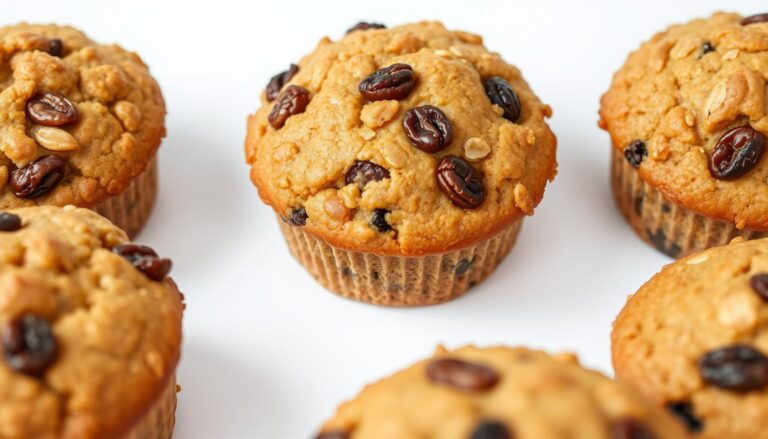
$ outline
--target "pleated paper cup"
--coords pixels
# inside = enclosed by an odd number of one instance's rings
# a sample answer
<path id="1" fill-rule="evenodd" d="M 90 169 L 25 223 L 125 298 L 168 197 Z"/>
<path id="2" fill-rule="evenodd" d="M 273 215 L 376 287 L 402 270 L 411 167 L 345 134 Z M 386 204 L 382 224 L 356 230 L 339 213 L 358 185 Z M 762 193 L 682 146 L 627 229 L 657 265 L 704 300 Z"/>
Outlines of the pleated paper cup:
<path id="1" fill-rule="evenodd" d="M 120 439 L 170 439 L 173 435 L 173 431 L 175 423 L 175 413 L 177 400 L 176 396 L 177 392 L 175 373 L 163 389 L 154 403 L 137 422 L 126 435 Z"/>
<path id="2" fill-rule="evenodd" d="M 109 220 L 128 234 L 129 238 L 133 239 L 141 230 L 150 216 L 157 195 L 158 179 L 157 159 L 153 158 L 144 172 L 135 177 L 127 189 L 120 194 L 111 197 L 91 209 Z"/>
<path id="3" fill-rule="evenodd" d="M 464 249 L 431 255 L 411 257 L 399 256 L 384 256 L 366 252 L 349 251 L 335 247 L 295 226 L 287 224 L 278 218 L 283 233 L 292 254 L 324 287 L 343 297 L 372 304 L 391 306 L 422 306 L 446 302 L 462 295 L 471 287 L 481 282 L 489 276 L 514 245 L 523 220 L 512 223 L 495 235 Z"/>
<path id="4" fill-rule="evenodd" d="M 768 236 L 768 232 L 748 229 L 739 229 L 732 223 L 702 215 L 692 210 L 679 206 L 665 198 L 662 193 L 643 180 L 638 173 L 616 149 L 612 149 L 612 189 L 619 209 L 637 234 L 645 241 L 663 253 L 674 258 L 681 258 L 696 252 L 713 247 L 727 244 L 737 236 L 749 240 Z"/>

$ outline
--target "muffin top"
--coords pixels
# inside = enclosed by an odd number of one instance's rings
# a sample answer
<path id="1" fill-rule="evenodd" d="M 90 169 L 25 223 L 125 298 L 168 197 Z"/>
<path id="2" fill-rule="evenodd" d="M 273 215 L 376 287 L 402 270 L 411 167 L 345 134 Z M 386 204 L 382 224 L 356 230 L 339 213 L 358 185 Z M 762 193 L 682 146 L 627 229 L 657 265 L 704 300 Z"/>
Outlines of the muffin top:
<path id="1" fill-rule="evenodd" d="M 581 368 L 573 355 L 566 354 L 551 356 L 539 351 L 500 347 L 481 349 L 469 346 L 450 352 L 439 349 L 435 356 L 365 388 L 359 396 L 339 408 L 335 417 L 326 423 L 316 439 L 363 439 L 430 438 L 453 439 L 507 438 L 548 439 L 681 438 L 686 436 L 680 426 L 664 413 L 627 389 L 598 373 Z"/>
<path id="2" fill-rule="evenodd" d="M 556 139 L 544 121 L 552 111 L 533 94 L 518 70 L 484 47 L 480 36 L 446 30 L 441 23 L 424 22 L 385 29 L 378 26 L 357 26 L 338 42 L 322 38 L 315 51 L 273 78 L 262 97 L 262 108 L 249 118 L 245 151 L 253 180 L 262 198 L 285 220 L 341 248 L 396 255 L 432 254 L 469 246 L 529 214 L 541 200 L 547 180 L 554 178 Z"/>
<path id="3" fill-rule="evenodd" d="M 36 205 L 59 205 L 73 204 L 83 207 L 93 207 L 108 197 L 120 193 L 149 165 L 164 133 L 164 102 L 158 86 L 138 56 L 115 45 L 100 45 L 90 40 L 82 33 L 70 27 L 22 24 L 0 28 L 0 209 Z"/>
<path id="4" fill-rule="evenodd" d="M 625 155 L 644 180 L 663 193 L 670 201 L 708 216 L 732 222 L 739 228 L 768 229 L 768 160 L 763 158 L 768 130 L 766 83 L 768 76 L 768 15 L 745 18 L 736 14 L 716 13 L 710 18 L 673 26 L 655 36 L 630 55 L 624 66 L 616 74 L 610 89 L 602 98 L 600 126 L 609 132 L 616 152 Z"/>
<path id="5" fill-rule="evenodd" d="M 613 360 L 618 378 L 636 386 L 686 420 L 692 431 L 698 431 L 705 438 L 768 438 L 768 240 L 756 240 L 710 249 L 669 265 L 642 287 L 629 301 L 615 322 L 612 337 Z"/>
<path id="6" fill-rule="evenodd" d="M 148 248 L 127 245 L 127 235 L 106 220 L 88 210 L 70 207 L 60 208 L 47 206 L 16 209 L 0 213 L 0 338 L 3 352 L 0 367 L 0 439 L 41 438 L 88 439 L 121 437 L 153 402 L 172 377 L 180 352 L 182 298 L 175 285 L 166 275 L 171 262 L 153 256 Z"/>

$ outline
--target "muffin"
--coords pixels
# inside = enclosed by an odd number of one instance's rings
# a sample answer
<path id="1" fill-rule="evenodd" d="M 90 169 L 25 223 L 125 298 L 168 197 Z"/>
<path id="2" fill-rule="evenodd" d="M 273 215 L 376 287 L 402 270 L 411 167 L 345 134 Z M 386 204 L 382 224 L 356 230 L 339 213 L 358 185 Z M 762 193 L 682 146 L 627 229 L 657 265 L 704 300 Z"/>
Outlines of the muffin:
<path id="1" fill-rule="evenodd" d="M 471 346 L 450 352 L 440 349 L 435 356 L 365 388 L 359 396 L 341 406 L 334 417 L 324 425 L 316 439 L 387 439 L 416 438 L 465 439 L 604 439 L 634 438 L 678 439 L 686 437 L 685 432 L 671 417 L 636 394 L 598 373 L 581 368 L 573 355 L 565 354 L 551 356 L 539 351 L 501 347 L 480 349 Z"/>
<path id="2" fill-rule="evenodd" d="M 681 418 L 695 435 L 702 438 L 768 439 L 768 239 L 735 243 L 692 255 L 666 267 L 631 297 L 614 324 L 612 335 L 612 355 L 617 378 L 640 389 L 643 393 Z"/>
<path id="3" fill-rule="evenodd" d="M 129 243 L 125 233 L 92 211 L 80 208 L 43 206 L 0 211 L 0 342 L 3 354 L 0 363 L 0 437 L 7 439 L 41 438 L 82 439 L 169 439 L 172 434 L 176 401 L 175 369 L 180 356 L 182 297 L 172 280 L 166 277 L 171 261 L 159 258 L 150 248 Z"/>
<path id="4" fill-rule="evenodd" d="M 0 209 L 45 205 L 88 207 L 106 217 L 133 237 L 139 232 L 149 215 L 155 200 L 157 185 L 156 151 L 165 132 L 164 125 L 165 109 L 160 89 L 139 57 L 115 45 L 99 45 L 72 27 L 21 24 L 0 28 Z"/>
<path id="5" fill-rule="evenodd" d="M 626 63 L 616 74 L 610 89 L 602 98 L 600 126 L 609 132 L 612 140 L 612 188 L 619 208 L 638 235 L 663 253 L 676 258 L 711 247 L 725 244 L 735 237 L 751 239 L 768 236 L 768 161 L 764 157 L 768 132 L 767 96 L 765 90 L 768 73 L 768 13 L 745 18 L 736 14 L 716 13 L 711 18 L 695 20 L 683 25 L 676 25 L 656 35 L 630 55 Z"/>
<path id="6" fill-rule="evenodd" d="M 264 202 L 275 210 L 291 252 L 320 283 L 341 296 L 375 304 L 403 306 L 433 304 L 455 298 L 489 275 L 513 246 L 524 216 L 531 215 L 556 171 L 556 140 L 545 121 L 552 110 L 537 99 L 517 69 L 485 49 L 480 36 L 447 30 L 438 22 L 424 22 L 386 29 L 381 25 L 361 23 L 336 43 L 324 37 L 313 53 L 271 79 L 262 97 L 262 107 L 249 118 L 245 149 L 252 180 Z"/>

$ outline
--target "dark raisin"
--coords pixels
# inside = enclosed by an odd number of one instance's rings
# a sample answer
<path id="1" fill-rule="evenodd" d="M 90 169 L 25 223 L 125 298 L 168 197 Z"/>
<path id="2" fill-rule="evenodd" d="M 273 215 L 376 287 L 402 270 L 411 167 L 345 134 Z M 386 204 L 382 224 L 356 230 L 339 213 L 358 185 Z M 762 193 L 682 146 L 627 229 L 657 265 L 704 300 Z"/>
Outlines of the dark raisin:
<path id="1" fill-rule="evenodd" d="M 63 179 L 66 169 L 66 162 L 64 159 L 54 155 L 48 155 L 38 159 L 26 166 L 12 171 L 9 180 L 9 186 L 12 192 L 18 197 L 24 199 L 33 199 L 47 194 Z"/>
<path id="2" fill-rule="evenodd" d="M 29 375 L 40 375 L 55 361 L 57 350 L 56 341 L 47 321 L 38 315 L 29 313 L 20 316 L 8 322 L 3 329 L 2 336 L 2 342 L 6 363 L 11 370 Z"/>
<path id="3" fill-rule="evenodd" d="M 471 266 L 471 261 L 467 259 L 461 259 L 456 266 L 454 270 L 456 275 L 458 276 L 462 276 L 463 275 L 468 271 Z"/>
<path id="4" fill-rule="evenodd" d="M 389 212 L 384 209 L 376 209 L 373 213 L 370 223 L 376 230 L 383 233 L 392 230 L 391 225 L 386 221 L 386 216 Z"/>
<path id="5" fill-rule="evenodd" d="M 481 205 L 486 196 L 483 182 L 480 173 L 465 160 L 457 156 L 449 155 L 442 158 L 438 165 L 436 175 L 438 186 L 443 193 L 456 205 L 463 208 L 472 209 L 476 208 Z"/>
<path id="6" fill-rule="evenodd" d="M 156 281 L 164 280 L 170 271 L 172 264 L 170 259 L 160 258 L 154 250 L 147 246 L 132 244 L 122 244 L 114 247 L 113 252 L 121 256 L 127 260 L 140 271 L 149 278 Z"/>
<path id="7" fill-rule="evenodd" d="M 290 217 L 287 222 L 295 226 L 304 226 L 308 218 L 307 212 L 304 207 L 299 207 L 301 208 L 296 208 L 292 210 Z"/>
<path id="8" fill-rule="evenodd" d="M 764 301 L 768 302 L 768 273 L 761 273 L 753 276 L 750 280 L 750 284 L 753 289 L 762 299 Z"/>
<path id="9" fill-rule="evenodd" d="M 290 81 L 293 77 L 299 71 L 299 67 L 295 64 L 291 64 L 288 70 L 278 73 L 271 78 L 266 88 L 266 97 L 269 102 L 274 101 L 279 95 L 284 85 Z"/>
<path id="10" fill-rule="evenodd" d="M 707 54 L 716 50 L 712 43 L 708 41 L 706 41 L 701 45 L 700 56 L 701 57 Z"/>
<path id="11" fill-rule="evenodd" d="M 53 56 L 58 57 L 62 55 L 63 51 L 63 41 L 59 38 L 53 38 L 49 40 L 49 46 L 48 53 Z"/>
<path id="12" fill-rule="evenodd" d="M 722 180 L 731 180 L 742 176 L 754 169 L 764 154 L 766 147 L 766 139 L 764 135 L 749 126 L 741 126 L 733 129 L 724 134 L 718 141 L 710 161 L 710 172 L 713 177 Z"/>
<path id="13" fill-rule="evenodd" d="M 452 124 L 446 115 L 439 109 L 433 106 L 425 105 L 407 111 L 402 122 L 404 132 L 412 145 L 420 150 L 431 153 L 440 151 L 448 147 L 453 142 L 453 135 Z"/>
<path id="14" fill-rule="evenodd" d="M 502 77 L 495 76 L 487 79 L 484 84 L 486 94 L 492 103 L 503 109 L 503 117 L 512 122 L 517 122 L 521 114 L 521 105 L 518 96 L 513 90 L 508 82 Z"/>
<path id="15" fill-rule="evenodd" d="M 13 232 L 18 230 L 21 228 L 22 224 L 21 218 L 17 215 L 7 212 L 0 212 L 0 231 L 7 232 Z"/>
<path id="16" fill-rule="evenodd" d="M 479 424 L 473 431 L 469 439 L 513 439 L 513 435 L 509 431 L 505 425 L 499 422 L 493 421 L 486 421 Z"/>
<path id="17" fill-rule="evenodd" d="M 300 86 L 294 85 L 290 85 L 280 94 L 273 108 L 268 117 L 269 123 L 276 129 L 283 127 L 289 117 L 304 112 L 309 102 L 309 91 Z"/>
<path id="18" fill-rule="evenodd" d="M 643 424 L 633 419 L 628 418 L 626 419 L 622 419 L 613 424 L 612 430 L 611 439 L 654 439 L 655 437 L 651 430 Z"/>
<path id="19" fill-rule="evenodd" d="M 636 169 L 639 168 L 642 162 L 648 154 L 646 146 L 644 142 L 640 140 L 634 140 L 629 144 L 625 147 L 624 152 L 625 157 L 632 167 Z"/>
<path id="20" fill-rule="evenodd" d="M 369 161 L 358 161 L 350 168 L 345 177 L 345 182 L 347 185 L 356 183 L 361 190 L 368 183 L 374 181 L 379 181 L 390 177 L 390 173 L 386 168 Z"/>
<path id="21" fill-rule="evenodd" d="M 667 405 L 667 410 L 681 420 L 687 428 L 690 433 L 697 433 L 702 431 L 704 427 L 703 421 L 698 418 L 695 413 L 692 405 L 684 401 L 680 402 L 674 402 Z"/>
<path id="22" fill-rule="evenodd" d="M 78 117 L 77 107 L 69 100 L 65 97 L 56 93 L 47 92 L 36 95 L 27 102 L 26 107 L 27 113 L 32 120 L 40 125 L 49 126 L 59 126 L 76 122 Z"/>
<path id="23" fill-rule="evenodd" d="M 365 98 L 372 101 L 383 100 L 401 100 L 407 97 L 416 85 L 417 81 L 411 65 L 398 63 L 378 70 L 367 77 L 359 84 L 359 91 Z"/>
<path id="24" fill-rule="evenodd" d="M 728 390 L 736 392 L 745 392 L 762 390 L 768 387 L 768 358 L 759 351 L 750 346 L 737 344 L 708 352 L 699 359 L 699 370 L 703 380 L 709 384 Z"/>
<path id="25" fill-rule="evenodd" d="M 641 214 L 642 216 L 642 211 L 644 203 L 644 196 L 641 195 L 636 198 L 634 204 L 634 209 L 636 214 L 640 216 Z"/>
<path id="26" fill-rule="evenodd" d="M 386 29 L 386 26 L 380 23 L 364 22 L 361 21 L 352 27 L 353 28 L 348 29 L 346 33 L 348 34 L 355 31 L 362 31 L 374 29 Z"/>
<path id="27" fill-rule="evenodd" d="M 433 361 L 427 365 L 426 372 L 429 379 L 434 383 L 468 391 L 483 391 L 491 389 L 497 384 L 499 377 L 497 373 L 489 367 L 452 358 L 442 358 Z"/>
<path id="28" fill-rule="evenodd" d="M 758 14 L 754 15 L 744 18 L 741 22 L 742 25 L 746 26 L 751 24 L 768 22 L 768 13 L 761 13 L 763 14 Z"/>
<path id="29" fill-rule="evenodd" d="M 674 242 L 667 242 L 668 240 L 667 236 L 663 229 L 659 229 L 653 232 L 649 229 L 646 229 L 647 236 L 655 248 L 662 253 L 667 255 L 673 258 L 677 258 L 682 250 L 678 244 Z"/>

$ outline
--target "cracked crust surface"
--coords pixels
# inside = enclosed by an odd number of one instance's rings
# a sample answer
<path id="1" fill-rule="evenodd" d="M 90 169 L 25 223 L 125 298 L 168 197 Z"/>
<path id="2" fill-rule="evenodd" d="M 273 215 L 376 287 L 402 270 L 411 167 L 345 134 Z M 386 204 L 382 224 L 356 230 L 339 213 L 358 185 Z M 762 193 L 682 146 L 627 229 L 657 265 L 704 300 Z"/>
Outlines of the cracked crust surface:
<path id="1" fill-rule="evenodd" d="M 709 172 L 708 163 L 718 139 L 731 128 L 747 125 L 768 136 L 768 96 L 765 89 L 768 76 L 768 23 L 741 26 L 742 15 L 716 12 L 712 17 L 674 26 L 656 35 L 632 54 L 615 76 L 610 89 L 602 98 L 601 126 L 610 133 L 614 147 L 621 152 L 633 140 L 644 140 L 649 156 L 640 164 L 639 175 L 671 201 L 707 216 L 732 222 L 739 228 L 768 230 L 768 158 L 764 157 L 754 170 L 742 177 L 732 181 L 716 180 Z"/>
<path id="2" fill-rule="evenodd" d="M 70 207 L 42 207 L 23 208 L 10 211 L 22 217 L 23 228 L 15 232 L 0 232 L 0 325 L 22 313 L 36 313 L 49 321 L 58 346 L 58 358 L 42 377 L 37 378 L 13 372 L 0 358 L 0 439 L 97 439 L 119 437 L 137 423 L 172 378 L 180 355 L 182 300 L 176 286 L 170 279 L 160 282 L 151 281 L 124 259 L 110 251 L 114 245 L 127 242 L 126 234 L 92 211 Z"/>
<path id="3" fill-rule="evenodd" d="M 65 26 L 20 24 L 0 28 L 0 209 L 36 205 L 76 205 L 82 207 L 93 207 L 112 195 L 119 194 L 143 171 L 154 156 L 164 134 L 165 107 L 159 87 L 138 56 L 115 45 L 103 45 L 95 43 L 78 30 Z M 26 103 L 39 92 L 53 92 L 63 95 L 76 105 L 79 115 L 77 123 L 59 127 L 73 136 L 79 146 L 76 150 L 68 152 L 48 150 L 34 140 L 34 130 L 39 127 L 25 114 Z M 23 167 L 37 158 L 49 154 L 59 155 L 67 160 L 67 174 L 52 192 L 35 200 L 24 200 L 16 197 L 8 188 L 8 174 L 17 167 Z M 48 51 L 50 38 L 60 38 L 63 42 L 63 52 L 60 57 L 50 55 Z"/>
<path id="4" fill-rule="evenodd" d="M 288 82 L 307 88 L 311 99 L 305 112 L 289 118 L 285 126 L 276 131 L 266 119 L 273 106 L 262 97 L 262 108 L 249 118 L 245 150 L 252 177 L 262 199 L 284 218 L 290 217 L 292 209 L 304 207 L 308 215 L 306 230 L 339 248 L 393 255 L 415 255 L 444 252 L 476 243 L 533 211 L 542 198 L 547 180 L 554 178 L 556 140 L 545 121 L 551 112 L 532 92 L 518 70 L 484 48 L 481 37 L 463 32 L 450 32 L 437 22 L 425 22 L 384 29 L 353 32 L 336 42 L 323 38 L 314 52 L 299 61 L 299 72 Z M 435 171 L 439 159 L 449 154 L 467 157 L 465 145 L 473 159 L 491 149 L 487 156 L 470 162 L 482 172 L 487 198 L 476 211 L 456 207 L 437 187 Z M 445 112 L 453 126 L 454 140 L 448 148 L 434 155 L 412 147 L 401 128 L 404 112 L 421 105 L 433 105 Z M 404 100 L 368 102 L 357 89 L 361 81 L 376 70 L 397 63 L 411 64 L 419 82 Z M 522 115 L 516 124 L 503 119 L 501 108 L 492 105 L 484 91 L 483 80 L 491 76 L 502 76 L 511 84 L 522 104 Z M 392 177 L 367 184 L 362 191 L 356 185 L 344 183 L 345 173 L 358 161 L 370 161 L 388 169 Z M 375 209 L 388 209 L 387 220 L 394 230 L 380 233 L 369 225 Z"/>
<path id="5" fill-rule="evenodd" d="M 481 422 L 490 420 L 503 423 L 513 437 L 536 439 L 607 439 L 621 436 L 611 434 L 617 421 L 631 419 L 647 428 L 659 439 L 679 439 L 687 436 L 672 419 L 631 390 L 610 380 L 599 373 L 583 369 L 572 354 L 551 355 L 530 349 L 497 347 L 480 349 L 470 346 L 453 351 L 439 350 L 433 358 L 423 361 L 365 388 L 357 397 L 341 406 L 334 417 L 325 424 L 322 431 L 346 431 L 351 439 L 412 439 L 421 438 L 466 439 Z M 499 382 L 490 390 L 471 392 L 434 384 L 426 375 L 427 364 L 437 358 L 459 359 L 494 369 L 499 376 Z"/>
<path id="6" fill-rule="evenodd" d="M 689 402 L 696 416 L 703 421 L 702 438 L 768 438 L 768 392 L 763 391 L 740 394 L 720 389 L 703 382 L 697 364 L 703 354 L 712 350 L 737 343 L 749 345 L 768 355 L 768 306 L 750 286 L 750 278 L 755 274 L 768 272 L 768 239 L 738 243 L 701 252 L 667 266 L 632 296 L 614 323 L 612 335 L 613 362 L 618 379 L 634 385 L 661 404 Z"/>

